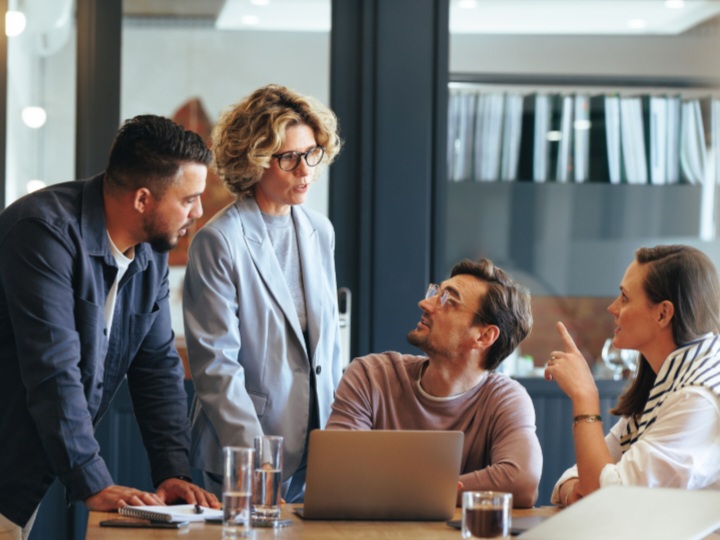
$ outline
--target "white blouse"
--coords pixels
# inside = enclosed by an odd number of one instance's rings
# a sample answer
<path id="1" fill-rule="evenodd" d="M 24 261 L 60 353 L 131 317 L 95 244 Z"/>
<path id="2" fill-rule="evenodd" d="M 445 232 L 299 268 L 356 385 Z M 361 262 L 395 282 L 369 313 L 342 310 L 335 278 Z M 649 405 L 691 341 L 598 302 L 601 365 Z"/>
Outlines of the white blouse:
<path id="1" fill-rule="evenodd" d="M 689 489 L 720 489 L 720 399 L 709 388 L 692 386 L 679 389 L 668 397 L 658 411 L 656 421 L 646 429 L 642 436 L 622 455 L 619 436 L 626 431 L 628 418 L 621 418 L 604 438 L 615 463 L 606 465 L 601 472 L 600 487 L 613 485 L 680 488 Z M 559 504 L 559 486 L 570 479 L 578 477 L 577 467 L 573 466 L 562 474 L 554 488 L 551 499 L 552 503 Z"/>

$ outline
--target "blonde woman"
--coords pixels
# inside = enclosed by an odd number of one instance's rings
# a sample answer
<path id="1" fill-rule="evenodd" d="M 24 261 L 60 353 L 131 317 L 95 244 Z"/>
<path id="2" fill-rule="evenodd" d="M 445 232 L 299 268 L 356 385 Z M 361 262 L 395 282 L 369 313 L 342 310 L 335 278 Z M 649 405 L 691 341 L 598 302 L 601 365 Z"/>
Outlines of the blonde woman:
<path id="1" fill-rule="evenodd" d="M 334 230 L 327 217 L 302 206 L 321 168 L 331 163 L 341 148 L 335 115 L 319 102 L 276 84 L 258 89 L 224 114 L 213 132 L 213 150 L 216 172 L 238 199 L 208 222 L 195 236 L 190 247 L 183 302 L 189 361 L 196 392 L 193 420 L 192 463 L 205 472 L 206 487 L 219 495 L 222 475 L 221 451 L 224 446 L 252 446 L 254 437 L 263 434 L 284 436 L 283 496 L 289 503 L 303 500 L 308 431 L 325 425 L 341 369 L 336 277 L 334 265 Z"/>

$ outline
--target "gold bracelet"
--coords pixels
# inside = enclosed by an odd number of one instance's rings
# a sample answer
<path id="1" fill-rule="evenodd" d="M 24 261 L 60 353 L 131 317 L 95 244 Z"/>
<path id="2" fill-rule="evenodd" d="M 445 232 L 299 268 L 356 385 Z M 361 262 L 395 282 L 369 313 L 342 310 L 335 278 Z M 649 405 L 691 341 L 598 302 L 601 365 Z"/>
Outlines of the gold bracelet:
<path id="1" fill-rule="evenodd" d="M 599 415 L 584 414 L 582 415 L 578 415 L 573 418 L 573 427 L 580 422 L 594 423 L 595 422 L 602 422 L 602 417 Z"/>

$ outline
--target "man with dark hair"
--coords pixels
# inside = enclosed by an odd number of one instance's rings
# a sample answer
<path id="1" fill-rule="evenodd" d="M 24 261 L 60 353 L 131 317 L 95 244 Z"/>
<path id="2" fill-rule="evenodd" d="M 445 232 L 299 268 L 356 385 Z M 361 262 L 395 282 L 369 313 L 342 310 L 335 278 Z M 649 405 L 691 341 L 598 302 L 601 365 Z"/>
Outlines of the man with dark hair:
<path id="1" fill-rule="evenodd" d="M 532 327 L 529 292 L 488 259 L 476 262 L 465 260 L 453 267 L 451 278 L 439 285 L 431 284 L 419 305 L 423 313 L 417 327 L 408 334 L 408 341 L 428 355 L 418 356 L 389 352 L 357 358 L 348 367 L 338 387 L 327 429 L 359 429 L 458 430 L 465 434 L 460 482 L 462 490 L 487 490 L 511 492 L 515 507 L 531 507 L 537 499 L 542 465 L 542 454 L 535 430 L 535 412 L 529 395 L 520 384 L 503 375 L 493 372 L 527 335 Z"/>
<path id="2" fill-rule="evenodd" d="M 56 477 L 65 485 L 69 502 L 82 501 L 91 510 L 113 510 L 125 504 L 163 504 L 179 500 L 216 506 L 217 498 L 189 482 L 189 427 L 183 368 L 175 347 L 170 321 L 167 252 L 202 213 L 201 199 L 211 155 L 201 137 L 164 118 L 145 114 L 127 121 L 117 133 L 106 172 L 88 180 L 55 185 L 21 198 L 0 213 L 0 472 L 0 538 L 26 538 L 41 500 Z M 94 429 L 126 375 L 157 492 L 151 493 L 114 484 L 94 436 Z"/>

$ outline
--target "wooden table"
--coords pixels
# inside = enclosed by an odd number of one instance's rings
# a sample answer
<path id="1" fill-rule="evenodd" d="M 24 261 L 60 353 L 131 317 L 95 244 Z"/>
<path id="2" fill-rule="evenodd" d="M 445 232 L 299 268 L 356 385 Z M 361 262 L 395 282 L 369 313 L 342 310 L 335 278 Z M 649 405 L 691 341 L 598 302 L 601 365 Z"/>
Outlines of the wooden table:
<path id="1" fill-rule="evenodd" d="M 293 505 L 287 505 L 283 510 L 283 518 L 292 520 L 292 525 L 277 530 L 258 528 L 252 529 L 251 538 L 258 540 L 269 539 L 284 540 L 307 539 L 319 540 L 390 539 L 396 540 L 409 539 L 417 540 L 432 539 L 457 539 L 461 538 L 459 530 L 447 526 L 445 522 L 359 521 L 328 521 L 302 520 L 292 511 Z M 117 513 L 90 512 L 88 523 L 86 540 L 122 540 L 155 539 L 212 539 L 219 540 L 222 536 L 222 526 L 216 524 L 190 523 L 188 527 L 179 530 L 165 529 L 143 529 L 100 527 L 99 522 L 106 519 L 118 518 Z M 551 515 L 558 511 L 554 506 L 513 511 L 513 517 L 537 515 Z M 455 519 L 460 519 L 460 509 L 456 509 Z"/>

